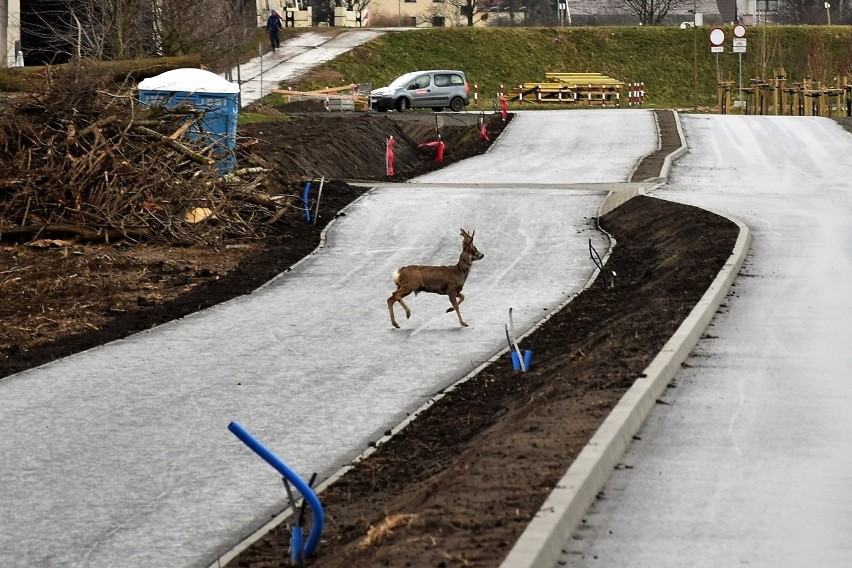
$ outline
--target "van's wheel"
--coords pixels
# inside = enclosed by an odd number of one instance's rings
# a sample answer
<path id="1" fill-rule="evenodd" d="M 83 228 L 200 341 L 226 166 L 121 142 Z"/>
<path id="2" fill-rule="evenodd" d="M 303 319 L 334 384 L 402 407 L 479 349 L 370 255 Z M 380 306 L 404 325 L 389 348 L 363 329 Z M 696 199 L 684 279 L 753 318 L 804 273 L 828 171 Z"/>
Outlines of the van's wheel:
<path id="1" fill-rule="evenodd" d="M 410 103 L 408 99 L 404 97 L 400 97 L 402 98 L 398 99 L 396 107 L 399 112 L 403 112 L 410 108 Z"/>
<path id="2" fill-rule="evenodd" d="M 451 110 L 455 112 L 461 112 L 464 108 L 464 100 L 459 97 L 454 97 L 450 102 L 450 106 Z"/>

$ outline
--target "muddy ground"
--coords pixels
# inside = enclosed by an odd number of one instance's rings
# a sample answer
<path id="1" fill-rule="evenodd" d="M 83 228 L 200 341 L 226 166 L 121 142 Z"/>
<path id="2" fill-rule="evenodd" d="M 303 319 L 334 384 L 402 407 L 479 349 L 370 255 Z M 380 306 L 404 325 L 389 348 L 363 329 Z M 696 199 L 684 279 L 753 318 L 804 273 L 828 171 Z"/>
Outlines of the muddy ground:
<path id="1" fill-rule="evenodd" d="M 737 229 L 718 216 L 641 196 L 599 220 L 618 241 L 608 266 L 620 276 L 614 289 L 595 283 L 527 340 L 535 352 L 535 367 L 526 375 L 512 371 L 509 361 L 500 361 L 451 392 L 321 495 L 328 521 L 319 549 L 307 566 L 497 566 L 559 478 L 613 406 L 688 313 L 730 253 Z M 397 138 L 396 179 L 406 179 L 439 166 L 416 145 L 435 138 L 434 116 L 410 114 L 416 124 L 403 127 L 389 115 L 325 113 L 305 105 L 266 109 L 280 120 L 241 130 L 241 145 L 273 165 L 289 184 L 326 176 L 317 224 L 307 224 L 299 209 L 279 221 L 271 237 L 222 244 L 214 248 L 117 244 L 95 245 L 82 242 L 0 243 L 0 378 L 136 332 L 249 292 L 292 265 L 316 247 L 323 227 L 366 189 L 351 180 L 386 180 L 384 147 L 390 134 Z M 289 566 L 287 522 L 233 561 L 237 567 Z M 476 127 L 442 126 L 447 163 L 484 151 L 488 145 Z M 659 111 L 662 149 L 639 164 L 634 180 L 658 176 L 663 156 L 679 145 L 671 112 Z M 497 115 L 488 115 L 488 134 L 492 142 L 504 125 Z"/>

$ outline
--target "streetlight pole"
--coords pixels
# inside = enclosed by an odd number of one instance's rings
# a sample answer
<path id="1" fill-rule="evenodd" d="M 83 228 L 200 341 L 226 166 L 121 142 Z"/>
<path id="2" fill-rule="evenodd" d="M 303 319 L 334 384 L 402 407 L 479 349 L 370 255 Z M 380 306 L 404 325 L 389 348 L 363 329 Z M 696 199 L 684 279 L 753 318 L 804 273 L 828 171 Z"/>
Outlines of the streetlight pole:
<path id="1" fill-rule="evenodd" d="M 402 27 L 401 20 L 401 6 L 402 0 L 398 0 L 398 27 Z"/>
<path id="2" fill-rule="evenodd" d="M 696 113 L 698 111 L 697 100 L 698 83 L 697 60 L 697 26 L 696 28 L 697 20 L 697 0 L 694 0 L 693 17 L 693 79 L 693 108 Z"/>

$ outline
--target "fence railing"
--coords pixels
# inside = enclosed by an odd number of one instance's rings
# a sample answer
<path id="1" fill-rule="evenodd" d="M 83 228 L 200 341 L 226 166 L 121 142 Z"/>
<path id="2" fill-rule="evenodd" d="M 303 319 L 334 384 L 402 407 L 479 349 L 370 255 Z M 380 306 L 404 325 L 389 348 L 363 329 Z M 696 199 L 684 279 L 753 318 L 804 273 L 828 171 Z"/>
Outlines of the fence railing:
<path id="1" fill-rule="evenodd" d="M 718 109 L 721 114 L 730 114 L 735 106 L 731 104 L 735 92 L 739 90 L 738 99 L 741 103 L 741 110 L 744 114 L 761 115 L 817 116 L 825 117 L 852 116 L 852 84 L 847 77 L 841 77 L 836 80 L 834 85 L 828 85 L 808 79 L 797 82 L 788 82 L 786 75 L 782 71 L 769 80 L 751 79 L 748 86 L 740 88 L 735 87 L 732 81 L 722 81 L 718 83 Z"/>

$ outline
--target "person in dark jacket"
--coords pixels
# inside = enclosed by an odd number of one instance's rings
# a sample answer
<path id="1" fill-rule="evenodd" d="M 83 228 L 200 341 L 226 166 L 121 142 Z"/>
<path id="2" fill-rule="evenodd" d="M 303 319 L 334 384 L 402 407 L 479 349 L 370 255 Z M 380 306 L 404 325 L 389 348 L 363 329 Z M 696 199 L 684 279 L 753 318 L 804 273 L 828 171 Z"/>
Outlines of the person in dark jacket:
<path id="1" fill-rule="evenodd" d="M 266 28 L 267 28 L 272 49 L 277 50 L 280 46 L 280 34 L 283 24 L 281 17 L 276 10 L 273 10 L 267 20 Z"/>

